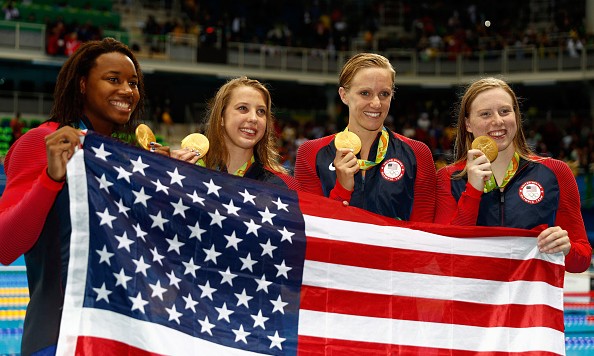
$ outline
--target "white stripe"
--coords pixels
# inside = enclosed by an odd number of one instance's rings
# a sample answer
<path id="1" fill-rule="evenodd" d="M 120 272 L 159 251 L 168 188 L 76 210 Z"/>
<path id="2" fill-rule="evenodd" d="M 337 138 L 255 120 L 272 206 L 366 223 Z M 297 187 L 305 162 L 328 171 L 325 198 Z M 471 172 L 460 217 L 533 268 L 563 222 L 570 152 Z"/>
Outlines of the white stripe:
<path id="1" fill-rule="evenodd" d="M 238 356 L 259 355 L 261 354 L 228 347 L 197 338 L 164 326 L 127 317 L 111 311 L 89 308 L 83 308 L 81 312 L 84 322 L 80 326 L 79 335 L 84 336 L 91 336 L 118 341 L 143 350 L 165 355 L 223 355 Z M 236 344 L 241 348 L 244 343 L 240 341 Z M 271 342 L 266 339 L 265 344 Z"/>
<path id="2" fill-rule="evenodd" d="M 78 150 L 67 164 L 67 175 L 69 190 L 70 210 L 72 231 L 71 235 L 70 254 L 67 286 L 65 290 L 64 306 L 58 341 L 57 355 L 74 355 L 76 343 L 76 337 L 81 320 L 80 309 L 83 303 L 87 272 L 89 229 L 89 219 L 86 172 L 84 160 L 84 150 Z"/>
<path id="3" fill-rule="evenodd" d="M 531 328 L 490 328 L 412 321 L 378 318 L 366 317 L 301 310 L 299 316 L 299 335 L 346 340 L 387 344 L 450 349 L 457 350 L 512 352 L 541 351 L 547 351 L 561 354 L 565 353 L 564 337 L 562 332 L 545 327 Z"/>
<path id="4" fill-rule="evenodd" d="M 539 253 L 536 243 L 536 238 L 520 237 L 488 237 L 456 238 L 434 234 L 425 231 L 393 226 L 384 226 L 304 215 L 306 235 L 312 237 L 386 247 L 432 252 L 472 256 L 501 258 L 521 260 L 536 258 L 560 265 L 564 265 L 564 257 L 563 253 L 549 254 Z"/>
<path id="5" fill-rule="evenodd" d="M 303 285 L 386 295 L 411 296 L 443 300 L 449 300 L 498 305 L 513 303 L 526 305 L 537 304 L 545 304 L 559 310 L 563 310 L 563 289 L 555 287 L 543 282 L 529 282 L 523 281 L 501 282 L 477 279 L 389 271 L 349 266 L 306 260 L 304 265 L 303 280 Z"/>

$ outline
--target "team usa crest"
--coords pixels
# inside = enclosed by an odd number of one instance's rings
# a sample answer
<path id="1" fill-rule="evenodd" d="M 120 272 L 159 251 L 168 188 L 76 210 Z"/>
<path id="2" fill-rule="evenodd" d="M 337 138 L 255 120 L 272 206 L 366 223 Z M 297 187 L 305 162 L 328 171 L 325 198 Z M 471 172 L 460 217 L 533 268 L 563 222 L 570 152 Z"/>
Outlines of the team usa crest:
<path id="1" fill-rule="evenodd" d="M 400 180 L 403 176 L 405 172 L 405 168 L 403 163 L 399 159 L 392 158 L 385 161 L 382 165 L 380 171 L 383 178 L 387 180 L 392 182 Z"/>
<path id="2" fill-rule="evenodd" d="M 527 203 L 532 204 L 536 204 L 542 201 L 544 197 L 544 190 L 543 186 L 539 183 L 535 181 L 527 181 L 520 186 L 519 191 L 519 195 L 521 199 Z"/>

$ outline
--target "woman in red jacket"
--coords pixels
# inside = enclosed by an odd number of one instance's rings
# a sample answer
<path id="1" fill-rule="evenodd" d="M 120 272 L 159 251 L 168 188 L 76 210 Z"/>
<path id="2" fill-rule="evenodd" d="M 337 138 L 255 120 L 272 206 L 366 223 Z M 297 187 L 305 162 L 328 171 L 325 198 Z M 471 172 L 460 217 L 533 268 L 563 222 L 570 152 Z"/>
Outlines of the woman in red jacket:
<path id="1" fill-rule="evenodd" d="M 518 101 L 514 92 L 505 81 L 494 78 L 483 78 L 469 85 L 461 99 L 458 116 L 454 163 L 439 170 L 437 178 L 436 223 L 462 225 L 500 226 L 539 230 L 538 245 L 541 252 L 548 253 L 563 252 L 566 256 L 565 260 L 566 270 L 570 272 L 583 272 L 591 265 L 592 249 L 588 241 L 580 208 L 580 197 L 575 179 L 569 167 L 563 162 L 555 159 L 536 156 L 528 146 L 522 128 Z M 498 154 L 492 163 L 479 149 L 472 149 L 472 141 L 478 136 L 489 136 L 496 142 Z"/>

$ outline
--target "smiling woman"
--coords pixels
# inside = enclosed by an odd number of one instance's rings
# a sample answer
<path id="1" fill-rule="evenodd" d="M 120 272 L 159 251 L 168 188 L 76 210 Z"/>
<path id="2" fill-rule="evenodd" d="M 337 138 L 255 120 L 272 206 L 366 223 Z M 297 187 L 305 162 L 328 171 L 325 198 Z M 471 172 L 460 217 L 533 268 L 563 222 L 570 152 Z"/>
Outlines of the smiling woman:
<path id="1" fill-rule="evenodd" d="M 354 56 L 345 63 L 340 74 L 338 92 L 343 103 L 348 106 L 349 112 L 348 126 L 345 130 L 357 135 L 361 142 L 361 149 L 358 154 L 350 148 L 336 148 L 334 135 L 306 142 L 300 146 L 296 157 L 295 176 L 302 190 L 321 195 L 386 216 L 406 220 L 432 222 L 435 202 L 431 186 L 435 183 L 435 172 L 431 152 L 425 144 L 390 131 L 384 125 L 394 93 L 395 72 L 388 59 L 380 55 L 369 53 L 362 53 Z"/>
<path id="2" fill-rule="evenodd" d="M 10 148 L 5 161 L 7 180 L 6 188 L 0 200 L 0 262 L 5 265 L 11 263 L 24 253 L 28 277 L 30 299 L 25 318 L 21 353 L 25 355 L 40 354 L 49 355 L 54 353 L 58 337 L 69 258 L 69 245 L 71 229 L 68 189 L 65 180 L 68 161 L 80 144 L 81 129 L 90 129 L 106 135 L 119 134 L 130 134 L 141 114 L 144 104 L 142 72 L 133 53 L 121 42 L 108 38 L 101 41 L 86 42 L 65 62 L 58 75 L 54 93 L 55 102 L 48 121 L 27 132 Z"/>
<path id="3" fill-rule="evenodd" d="M 292 189 L 297 189 L 297 183 L 286 171 L 279 162 L 280 155 L 276 146 L 274 132 L 274 120 L 271 110 L 272 102 L 269 90 L 259 81 L 245 77 L 240 77 L 231 80 L 223 85 L 209 103 L 206 124 L 206 133 L 210 146 L 208 154 L 201 160 L 194 151 L 186 149 L 172 151 L 171 156 L 178 159 L 235 175 L 267 182 Z"/>
<path id="4" fill-rule="evenodd" d="M 580 197 L 574 176 L 566 163 L 556 159 L 541 157 L 532 152 L 525 138 L 517 96 L 510 86 L 501 79 L 489 77 L 478 80 L 468 85 L 458 105 L 457 131 L 455 145 L 455 163 L 439 170 L 437 177 L 437 202 L 435 222 L 444 224 L 463 225 L 502 226 L 538 230 L 538 248 L 545 253 L 565 253 L 565 269 L 570 272 L 584 272 L 590 264 L 592 249 L 588 241 L 580 208 Z M 491 162 L 481 150 L 471 147 L 474 138 L 486 135 L 497 143 L 498 156 Z"/>

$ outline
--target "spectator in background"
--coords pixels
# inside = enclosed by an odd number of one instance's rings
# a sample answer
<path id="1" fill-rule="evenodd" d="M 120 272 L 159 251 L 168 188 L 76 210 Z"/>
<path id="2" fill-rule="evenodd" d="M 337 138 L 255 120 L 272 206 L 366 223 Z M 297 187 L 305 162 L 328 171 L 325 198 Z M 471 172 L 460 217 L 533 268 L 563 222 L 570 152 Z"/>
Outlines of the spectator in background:
<path id="1" fill-rule="evenodd" d="M 19 138 L 23 135 L 22 131 L 25 125 L 21 120 L 21 114 L 20 112 L 16 112 L 15 116 L 11 119 L 10 123 L 10 127 L 12 131 L 12 135 L 10 143 L 10 146 Z"/>
<path id="2" fill-rule="evenodd" d="M 15 6 L 14 1 L 10 1 L 4 6 L 3 10 L 4 14 L 4 19 L 7 20 L 15 20 L 20 18 L 20 14 L 19 10 Z"/>
<path id="3" fill-rule="evenodd" d="M 66 37 L 64 49 L 66 57 L 67 56 L 71 56 L 80 47 L 82 43 L 81 42 L 78 38 L 78 36 L 77 32 L 72 32 L 68 33 Z"/>

